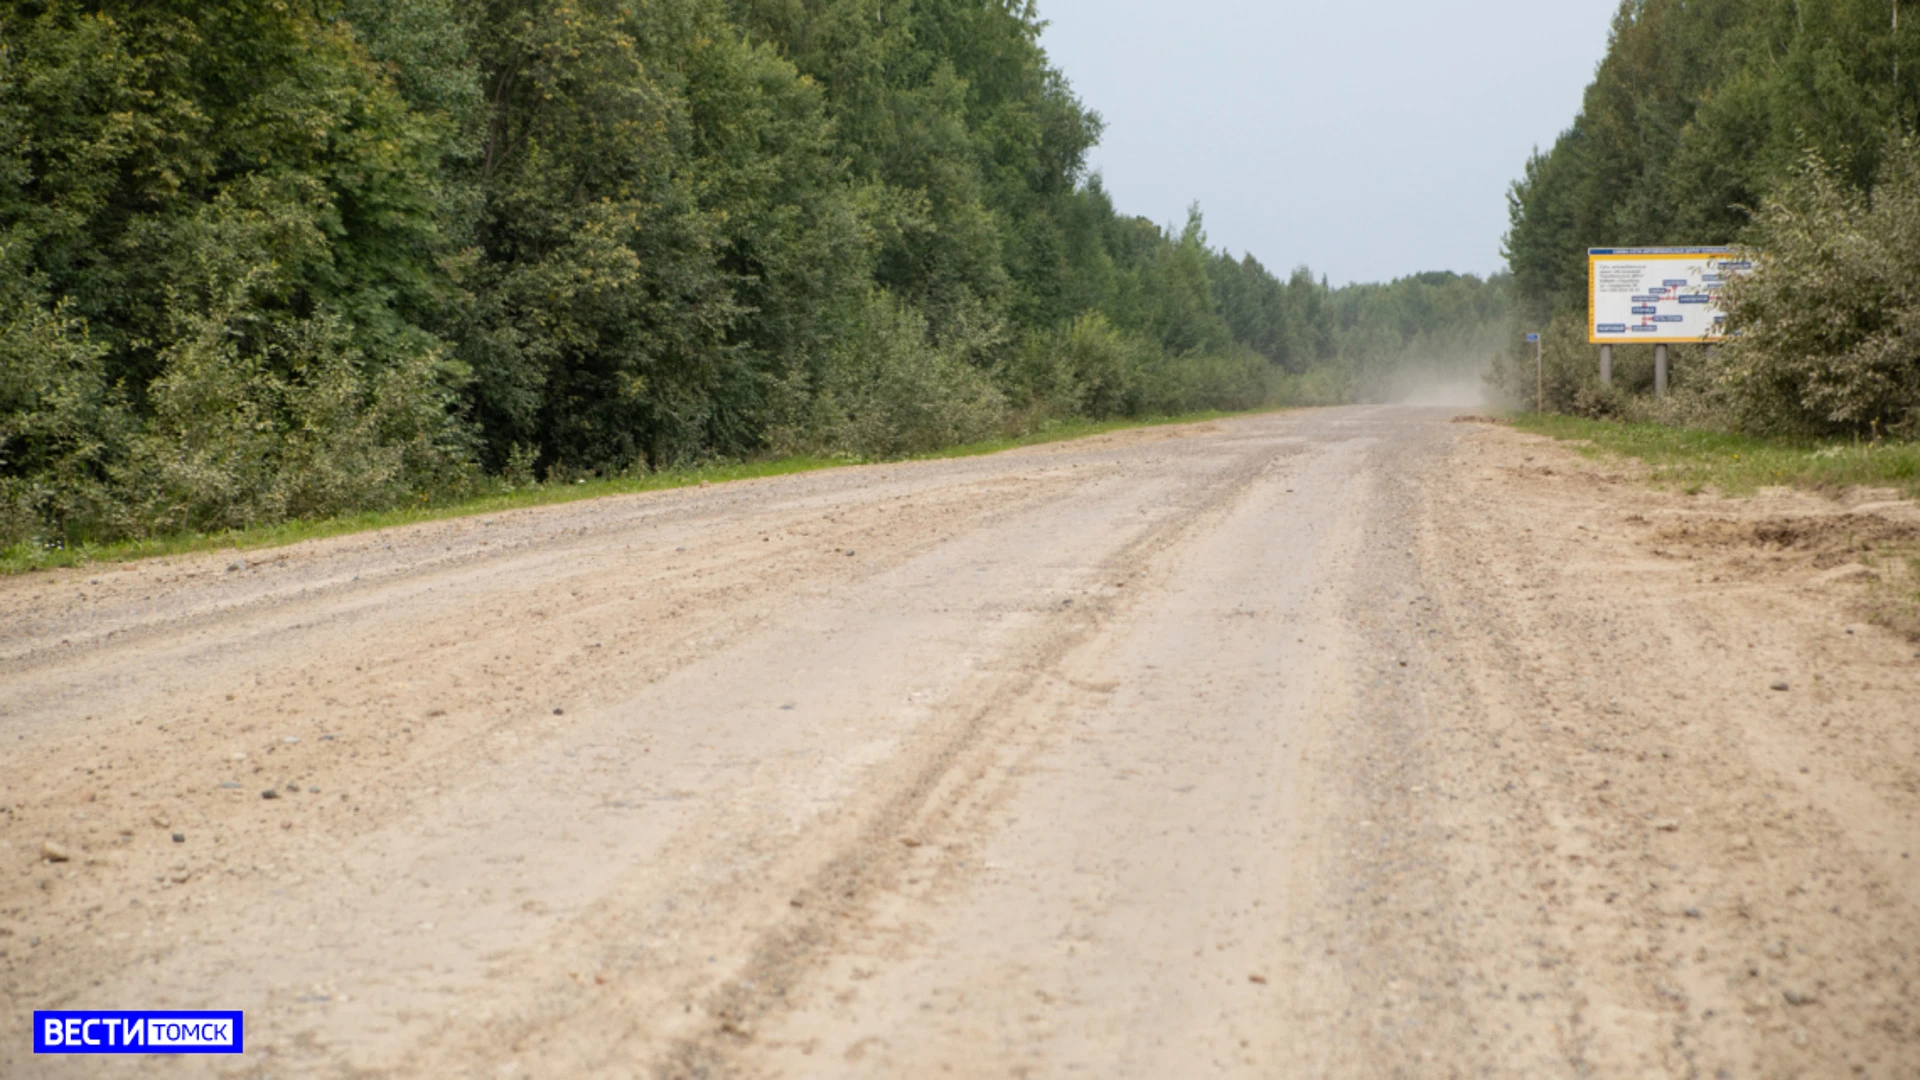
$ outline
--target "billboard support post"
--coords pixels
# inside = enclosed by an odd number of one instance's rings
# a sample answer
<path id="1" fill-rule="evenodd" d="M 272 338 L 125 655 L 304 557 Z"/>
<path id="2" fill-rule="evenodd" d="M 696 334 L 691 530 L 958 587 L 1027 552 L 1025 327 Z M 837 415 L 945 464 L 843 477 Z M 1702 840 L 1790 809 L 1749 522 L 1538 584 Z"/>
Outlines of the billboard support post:
<path id="1" fill-rule="evenodd" d="M 1535 345 L 1536 357 L 1536 412 L 1544 414 L 1544 380 L 1543 357 L 1543 335 L 1539 333 L 1529 333 L 1525 335 L 1527 342 Z"/>
<path id="2" fill-rule="evenodd" d="M 1655 362 L 1655 392 L 1657 397 L 1664 397 L 1668 395 L 1669 377 L 1669 347 L 1665 344 L 1657 344 L 1655 348 L 1654 356 Z"/>
<path id="3" fill-rule="evenodd" d="M 1600 380 L 1603 386 L 1611 386 L 1613 377 L 1613 346 L 1609 344 L 1602 344 L 1599 351 L 1600 359 Z"/>

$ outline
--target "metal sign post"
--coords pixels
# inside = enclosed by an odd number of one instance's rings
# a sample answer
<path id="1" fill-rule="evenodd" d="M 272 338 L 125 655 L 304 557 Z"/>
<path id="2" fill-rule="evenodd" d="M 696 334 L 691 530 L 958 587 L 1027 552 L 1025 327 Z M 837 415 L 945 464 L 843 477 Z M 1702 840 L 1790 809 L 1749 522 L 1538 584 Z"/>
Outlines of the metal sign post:
<path id="1" fill-rule="evenodd" d="M 1600 349 L 1600 380 L 1603 386 L 1611 386 L 1613 379 L 1613 344 L 1601 344 Z"/>
<path id="2" fill-rule="evenodd" d="M 1543 343 L 1541 333 L 1528 333 L 1525 340 L 1536 345 L 1536 377 L 1537 391 L 1536 412 L 1544 413 Z"/>

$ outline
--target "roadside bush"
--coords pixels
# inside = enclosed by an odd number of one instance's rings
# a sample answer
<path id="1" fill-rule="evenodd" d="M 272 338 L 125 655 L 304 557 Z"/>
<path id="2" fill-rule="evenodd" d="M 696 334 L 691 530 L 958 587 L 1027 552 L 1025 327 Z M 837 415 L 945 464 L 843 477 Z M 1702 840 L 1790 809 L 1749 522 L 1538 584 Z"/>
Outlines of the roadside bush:
<path id="1" fill-rule="evenodd" d="M 90 338 L 85 327 L 62 306 L 48 307 L 0 248 L 0 551 L 24 543 L 60 543 L 102 531 L 117 502 L 108 481 L 110 473 L 126 452 L 132 426 L 117 389 L 109 386 L 102 371 L 105 349 Z"/>
<path id="2" fill-rule="evenodd" d="M 1103 314 L 1093 313 L 1078 317 L 1067 330 L 1061 352 L 1071 374 L 1075 391 L 1073 406 L 1075 412 L 1097 419 L 1111 418 L 1138 411 L 1141 374 L 1157 350 L 1149 343 L 1114 327 Z"/>
<path id="3" fill-rule="evenodd" d="M 1838 170 L 1812 155 L 1759 213 L 1753 237 L 1755 269 L 1730 283 L 1724 296 L 1730 325 L 1738 333 L 1720 352 L 1715 373 L 1737 426 L 1755 433 L 1920 435 L 1920 146 L 1906 139 L 1888 153 L 1877 185 L 1870 194 L 1858 192 Z"/>
<path id="4" fill-rule="evenodd" d="M 1346 404 L 1355 400 L 1357 388 L 1355 375 L 1349 367 L 1323 365 L 1295 374 L 1276 367 L 1268 371 L 1267 403 L 1279 406 L 1326 406 Z"/>
<path id="5" fill-rule="evenodd" d="M 445 385 L 435 351 L 422 350 L 370 370 L 343 320 L 330 314 L 265 328 L 256 350 L 242 350 L 227 319 L 215 315 L 196 318 L 192 330 L 165 353 L 166 370 L 148 389 L 154 416 L 134 441 L 129 463 L 123 471 L 130 512 L 117 531 L 125 535 L 234 528 L 397 505 L 413 495 L 454 491 L 467 469 L 466 437 L 451 416 L 452 389 Z"/>
<path id="6" fill-rule="evenodd" d="M 1230 411 L 1257 408 L 1268 400 L 1269 366 L 1263 357 L 1249 349 L 1231 348 L 1222 351 L 1156 356 L 1142 371 L 1138 415 L 1169 415 L 1206 410 Z"/>
<path id="7" fill-rule="evenodd" d="M 833 348 L 813 382 L 810 400 L 791 384 L 783 396 L 800 403 L 772 433 L 774 448 L 786 452 L 830 452 L 877 458 L 924 452 L 992 437 L 1006 416 L 1006 399 L 986 374 L 967 359 L 979 333 L 938 344 L 929 342 L 925 318 L 882 292 L 868 299 L 847 338 Z"/>
<path id="8" fill-rule="evenodd" d="M 466 430 L 454 391 L 467 377 L 423 323 L 445 290 L 436 280 L 451 208 L 436 202 L 451 121 L 409 109 L 385 65 L 374 63 L 349 24 L 305 6 L 229 0 L 188 5 L 91 4 L 53 0 L 0 10 L 0 452 L 0 542 L 110 540 L 187 529 L 221 529 L 387 505 L 466 475 Z"/>
<path id="9" fill-rule="evenodd" d="M 1157 349 L 1150 343 L 1116 327 L 1101 313 L 1090 311 L 1052 333 L 1029 335 L 1000 374 L 1015 405 L 1029 413 L 1050 418 L 1077 416 L 1105 419 L 1129 414 L 1137 410 L 1141 376 Z"/>
<path id="10" fill-rule="evenodd" d="M 312 301 L 304 314 L 278 302 L 298 287 L 291 267 L 325 249 L 323 214 L 297 200 L 221 197 L 212 200 L 176 231 L 175 278 L 164 289 L 155 377 L 145 386 L 146 417 L 112 478 L 123 498 L 115 533 L 136 537 L 179 530 L 221 530 L 395 505 L 418 492 L 452 487 L 468 467 L 467 433 L 453 406 L 461 371 L 444 363 L 444 347 L 430 335 L 374 312 L 372 326 L 357 325 L 333 301 Z"/>

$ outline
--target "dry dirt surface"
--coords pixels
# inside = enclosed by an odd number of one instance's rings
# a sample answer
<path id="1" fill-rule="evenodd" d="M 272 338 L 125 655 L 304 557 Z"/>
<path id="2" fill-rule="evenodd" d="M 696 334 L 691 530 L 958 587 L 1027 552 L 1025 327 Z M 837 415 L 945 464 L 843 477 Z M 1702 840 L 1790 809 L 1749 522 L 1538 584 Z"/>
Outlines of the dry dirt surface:
<path id="1" fill-rule="evenodd" d="M 1616 465 L 1448 411 L 1358 406 L 1133 432 L 973 459 L 866 467 L 502 514 L 246 553 L 176 558 L 0 581 L 0 1077 L 1916 1077 L 1920 1069 L 1920 665 L 1913 642 L 1868 622 L 1877 552 L 1917 535 L 1912 507 L 1777 493 L 1739 502 L 1653 490 Z M 32 1057 L 33 1008 L 244 1008 L 244 1057 L 171 1059 Z"/>

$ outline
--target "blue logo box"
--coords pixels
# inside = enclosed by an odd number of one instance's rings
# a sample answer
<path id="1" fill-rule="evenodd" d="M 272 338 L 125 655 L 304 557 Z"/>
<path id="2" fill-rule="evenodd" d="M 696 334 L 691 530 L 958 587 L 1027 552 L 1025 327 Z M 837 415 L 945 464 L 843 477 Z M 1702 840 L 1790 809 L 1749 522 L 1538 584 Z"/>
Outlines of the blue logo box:
<path id="1" fill-rule="evenodd" d="M 240 1054 L 244 1052 L 244 1022 L 243 1011 L 167 1010 L 36 1010 L 33 1015 L 34 1054 Z"/>

